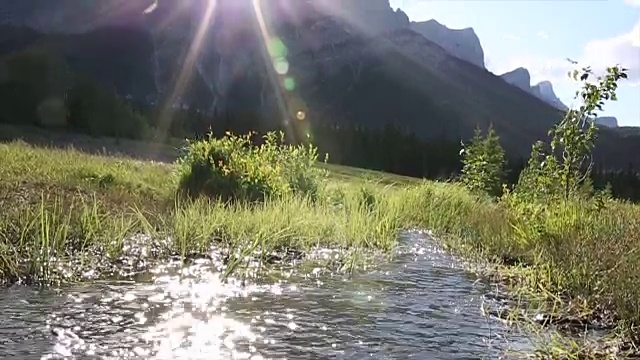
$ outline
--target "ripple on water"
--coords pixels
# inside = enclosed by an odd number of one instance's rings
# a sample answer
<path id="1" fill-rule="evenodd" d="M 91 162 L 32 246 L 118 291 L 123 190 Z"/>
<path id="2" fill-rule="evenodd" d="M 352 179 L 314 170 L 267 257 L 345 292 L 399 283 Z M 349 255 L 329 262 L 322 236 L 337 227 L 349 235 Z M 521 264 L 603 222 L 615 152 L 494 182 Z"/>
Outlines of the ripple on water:
<path id="1" fill-rule="evenodd" d="M 212 264 L 201 260 L 186 268 L 174 263 L 160 267 L 144 282 L 102 282 L 41 291 L 23 287 L 15 287 L 0 293 L 0 353 L 12 358 L 31 359 L 93 358 L 108 359 L 138 358 L 167 359 L 357 358 L 396 359 L 409 357 L 431 359 L 496 358 L 513 345 L 526 346 L 526 341 L 512 334 L 497 321 L 482 317 L 480 307 L 489 288 L 461 268 L 461 262 L 440 249 L 424 234 L 413 232 L 406 234 L 394 260 L 346 279 L 341 275 L 312 270 L 305 273 L 293 271 L 277 280 L 263 280 L 249 285 L 233 279 L 223 282 Z"/>

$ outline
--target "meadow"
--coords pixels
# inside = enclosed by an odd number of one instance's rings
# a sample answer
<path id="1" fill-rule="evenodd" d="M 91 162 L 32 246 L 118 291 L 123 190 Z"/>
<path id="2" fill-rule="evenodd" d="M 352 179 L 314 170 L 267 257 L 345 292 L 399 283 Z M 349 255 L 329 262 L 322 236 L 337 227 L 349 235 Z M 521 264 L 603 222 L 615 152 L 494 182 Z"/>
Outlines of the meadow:
<path id="1" fill-rule="evenodd" d="M 353 271 L 368 254 L 391 254 L 403 229 L 430 229 L 441 246 L 482 266 L 483 273 L 508 284 L 511 299 L 525 303 L 525 322 L 557 326 L 577 331 L 582 328 L 615 329 L 618 336 L 615 348 L 637 352 L 637 327 L 640 322 L 640 231 L 640 206 L 612 198 L 606 191 L 593 190 L 584 163 L 592 150 L 597 128 L 580 120 L 598 106 L 598 99 L 609 99 L 619 75 L 614 68 L 598 87 L 585 86 L 586 105 L 571 113 L 551 131 L 551 144 L 535 143 L 528 164 L 513 188 L 502 185 L 505 158 L 496 135 L 490 128 L 485 138 L 479 133 L 463 150 L 463 176 L 457 182 L 436 182 L 323 163 L 312 143 L 285 144 L 282 133 L 213 136 L 185 143 L 174 163 L 137 160 L 123 155 L 91 154 L 71 148 L 36 146 L 19 141 L 0 144 L 0 279 L 6 283 L 49 284 L 85 280 L 89 272 L 94 277 L 109 277 L 122 268 L 142 270 L 154 261 L 179 258 L 185 261 L 209 255 L 215 248 L 225 253 L 223 268 L 225 275 L 241 272 L 248 258 L 261 269 L 278 262 L 300 260 L 317 248 L 339 249 L 344 256 L 336 261 L 342 270 Z M 544 354 L 557 358 L 609 357 L 611 348 L 570 342 L 561 346 L 551 343 Z M 504 317 L 521 316 L 521 309 L 515 309 Z"/>
<path id="2" fill-rule="evenodd" d="M 640 279 L 640 255 L 637 251 L 640 240 L 640 207 L 608 198 L 597 207 L 595 201 L 574 199 L 547 204 L 543 210 L 528 214 L 488 195 L 470 191 L 461 183 L 441 183 L 315 162 L 312 157 L 297 157 L 301 173 L 311 172 L 315 187 L 312 194 L 287 190 L 286 181 L 274 180 L 270 190 L 282 192 L 262 198 L 243 198 L 238 191 L 223 199 L 215 196 L 216 186 L 231 186 L 218 183 L 207 196 L 184 196 L 180 190 L 191 166 L 183 161 L 171 164 L 104 155 L 93 155 L 72 149 L 40 147 L 17 141 L 0 145 L 0 205 L 3 209 L 0 221 L 0 274 L 5 283 L 21 282 L 47 284 L 83 280 L 83 274 L 105 262 L 118 264 L 126 247 L 126 239 L 141 234 L 156 242 L 154 256 L 158 262 L 176 255 L 186 260 L 207 255 L 213 247 L 225 249 L 228 255 L 225 272 L 237 271 L 241 259 L 252 256 L 265 268 L 274 260 L 298 260 L 315 248 L 341 249 L 345 255 L 340 261 L 343 268 L 358 267 L 357 259 L 369 253 L 391 254 L 401 230 L 413 228 L 431 229 L 443 246 L 472 260 L 490 264 L 485 271 L 509 284 L 515 296 L 539 300 L 550 321 L 565 322 L 569 319 L 579 326 L 592 324 L 605 328 L 623 324 L 629 329 L 640 320 L 640 291 L 636 285 Z M 260 186 L 272 181 L 263 177 L 274 169 L 263 168 L 252 175 Z M 281 148 L 276 146 L 270 156 L 300 151 L 300 147 Z M 262 160 L 245 154 L 247 162 Z"/>

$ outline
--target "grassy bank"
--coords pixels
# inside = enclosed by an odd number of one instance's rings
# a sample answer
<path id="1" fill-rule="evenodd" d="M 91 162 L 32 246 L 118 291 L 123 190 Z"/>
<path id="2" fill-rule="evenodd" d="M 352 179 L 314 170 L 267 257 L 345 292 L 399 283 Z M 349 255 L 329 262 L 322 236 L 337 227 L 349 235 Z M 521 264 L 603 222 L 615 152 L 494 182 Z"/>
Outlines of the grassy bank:
<path id="1" fill-rule="evenodd" d="M 79 274 L 55 273 L 56 269 L 86 256 L 87 265 L 96 254 L 104 252 L 114 261 L 122 256 L 123 240 L 135 234 L 145 233 L 156 239 L 173 239 L 161 246 L 162 255 L 206 253 L 214 245 L 239 250 L 247 254 L 259 249 L 264 255 L 273 253 L 302 254 L 317 246 L 389 251 L 394 245 L 398 232 L 405 224 L 404 218 L 410 209 L 407 199 L 412 195 L 406 187 L 408 178 L 379 174 L 376 183 L 362 179 L 360 170 L 329 166 L 335 174 L 322 178 L 318 199 L 289 195 L 255 204 L 242 201 L 227 203 L 201 198 L 192 201 L 175 196 L 179 181 L 174 164 L 146 162 L 126 158 L 91 155 L 76 150 L 35 147 L 19 141 L 0 145 L 0 205 L 3 209 L 0 225 L 0 271 L 3 279 L 10 282 L 18 279 L 50 281 L 65 276 L 72 278 Z"/>
<path id="2" fill-rule="evenodd" d="M 498 264 L 495 274 L 510 284 L 516 295 L 524 293 L 529 300 L 538 299 L 547 319 L 583 326 L 589 323 L 606 327 L 616 324 L 632 325 L 640 322 L 640 256 L 639 252 L 640 207 L 610 199 L 596 206 L 593 200 L 571 200 L 548 204 L 538 211 L 519 211 L 505 201 L 497 201 L 489 196 L 472 194 L 459 184 L 430 182 L 369 171 L 329 165 L 319 166 L 328 174 L 320 177 L 317 196 L 312 197 L 289 194 L 255 203 L 243 201 L 223 202 L 202 198 L 191 201 L 175 196 L 180 181 L 176 165 L 86 154 L 75 150 L 36 147 L 19 142 L 0 144 L 0 205 L 4 209 L 0 218 L 0 275 L 4 281 L 50 281 L 79 279 L 87 269 L 100 269 L 103 263 L 121 263 L 131 245 L 125 241 L 137 234 L 146 234 L 153 245 L 153 256 L 160 259 L 175 255 L 186 257 L 210 253 L 212 247 L 226 249 L 229 272 L 238 264 L 232 260 L 254 255 L 265 264 L 275 259 L 299 257 L 316 247 L 342 248 L 346 253 L 361 254 L 371 251 L 387 252 L 395 246 L 398 233 L 403 229 L 415 227 L 433 229 L 448 248 L 458 253 Z"/>
<path id="3" fill-rule="evenodd" d="M 557 346 L 552 340 L 547 353 L 567 358 L 614 357 L 619 354 L 610 351 L 625 348 L 638 356 L 638 328 L 634 326 L 640 324 L 640 304 L 638 287 L 640 256 L 637 251 L 640 244 L 638 235 L 640 207 L 612 199 L 610 189 L 595 189 L 590 179 L 593 166 L 592 153 L 599 130 L 590 119 L 610 100 L 615 101 L 618 82 L 627 78 L 626 69 L 615 66 L 606 68 L 606 74 L 597 77 L 589 66 L 575 71 L 570 76 L 583 82 L 583 86 L 576 94 L 576 99 L 583 100 L 577 109 L 568 111 L 563 119 L 549 130 L 551 140 L 547 143 L 539 141 L 534 144 L 527 164 L 514 187 L 502 185 L 505 157 L 497 135 L 490 128 L 485 138 L 478 131 L 463 153 L 462 184 L 471 192 L 493 196 L 501 215 L 474 226 L 471 235 L 458 233 L 459 237 L 475 245 L 465 247 L 465 241 L 460 241 L 457 248 L 503 260 L 510 266 L 497 274 L 507 275 L 515 290 L 525 293 L 542 307 L 537 317 L 540 322 L 549 322 L 578 330 L 588 328 L 610 329 L 617 325 L 626 341 L 602 348 L 585 341 Z"/>
<path id="4" fill-rule="evenodd" d="M 604 209 L 595 211 L 589 203 L 570 202 L 553 205 L 539 214 L 535 223 L 487 197 L 472 195 L 456 184 L 425 182 L 415 179 L 337 166 L 325 166 L 329 174 L 323 181 L 319 201 L 293 196 L 254 205 L 243 203 L 224 204 L 203 199 L 185 204 L 177 204 L 175 165 L 92 155 L 69 149 L 65 150 L 36 147 L 19 142 L 0 145 L 0 204 L 2 208 L 2 237 L 4 250 L 20 253 L 19 247 L 14 247 L 14 240 L 42 242 L 42 228 L 49 221 L 49 232 L 58 232 L 68 238 L 85 236 L 85 244 L 118 239 L 91 239 L 92 234 L 112 227 L 109 222 L 125 223 L 127 232 L 148 231 L 152 225 L 154 232 L 165 232 L 180 239 L 181 244 L 200 246 L 215 238 L 216 230 L 226 234 L 230 241 L 251 238 L 258 234 L 276 247 L 287 246 L 301 250 L 317 245 L 362 247 L 390 249 L 399 230 L 410 227 L 431 228 L 464 253 L 477 253 L 511 264 L 518 264 L 538 288 L 553 292 L 561 291 L 588 298 L 597 298 L 601 303 L 616 306 L 625 318 L 640 319 L 640 292 L 633 284 L 640 276 L 640 254 L 637 250 L 640 239 L 640 206 L 613 201 Z M 36 222 L 29 233 L 21 225 Z M 56 222 L 65 224 L 65 229 L 55 229 Z M 362 177 L 364 171 L 370 179 Z"/>

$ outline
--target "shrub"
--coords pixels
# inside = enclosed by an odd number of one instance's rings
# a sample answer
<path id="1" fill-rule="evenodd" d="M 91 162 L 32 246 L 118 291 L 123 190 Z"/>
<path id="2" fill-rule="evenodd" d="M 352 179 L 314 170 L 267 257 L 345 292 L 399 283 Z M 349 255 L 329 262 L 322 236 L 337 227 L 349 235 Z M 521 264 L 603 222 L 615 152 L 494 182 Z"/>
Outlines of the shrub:
<path id="1" fill-rule="evenodd" d="M 605 76 L 597 77 L 597 86 L 586 81 L 593 75 L 591 68 L 587 67 L 582 69 L 580 80 L 584 82 L 582 89 L 575 94 L 582 99 L 584 103 L 576 110 L 569 110 L 565 117 L 548 132 L 553 137 L 548 147 L 550 151 L 545 151 L 545 144 L 538 142 L 533 146 L 532 153 L 527 166 L 520 175 L 519 181 L 514 190 L 522 201 L 551 202 L 573 198 L 590 198 L 594 195 L 593 188 L 589 178 L 593 164 L 591 154 L 597 135 L 597 128 L 594 122 L 589 120 L 596 115 L 596 110 L 601 110 L 605 100 L 616 100 L 617 81 L 627 78 L 626 69 L 617 66 L 608 68 Z M 573 72 L 573 78 L 577 80 L 578 70 Z"/>
<path id="2" fill-rule="evenodd" d="M 178 160 L 178 175 L 179 179 L 178 192 L 192 198 L 204 195 L 225 201 L 234 200 L 261 201 L 268 197 L 279 197 L 292 194 L 299 194 L 315 198 L 317 194 L 320 170 L 315 167 L 317 156 L 317 149 L 311 145 L 285 145 L 283 140 L 284 134 L 272 132 L 265 134 L 262 145 L 254 146 L 251 140 L 253 133 L 245 135 L 235 135 L 228 132 L 221 138 L 215 138 L 211 132 L 202 140 L 188 142 L 185 148 L 185 155 Z"/>
<path id="3" fill-rule="evenodd" d="M 115 95 L 103 90 L 97 84 L 79 77 L 69 92 L 67 97 L 68 121 L 73 128 L 93 136 L 109 136 L 136 139 L 145 138 L 150 130 L 145 118 L 136 112 L 126 103 Z"/>
<path id="4" fill-rule="evenodd" d="M 499 195 L 504 177 L 504 167 L 506 162 L 505 153 L 499 142 L 499 138 L 491 126 L 487 133 L 486 137 L 482 138 L 480 129 L 476 129 L 475 135 L 469 146 L 463 149 L 463 165 L 461 181 L 470 191 L 481 191 L 495 196 Z"/>
<path id="5" fill-rule="evenodd" d="M 51 125 L 58 126 L 65 125 L 64 108 L 57 100 L 63 98 L 71 83 L 71 70 L 63 59 L 51 53 L 36 49 L 31 49 L 14 53 L 0 58 L 0 107 L 2 111 L 0 121 L 9 123 L 47 126 Z"/>

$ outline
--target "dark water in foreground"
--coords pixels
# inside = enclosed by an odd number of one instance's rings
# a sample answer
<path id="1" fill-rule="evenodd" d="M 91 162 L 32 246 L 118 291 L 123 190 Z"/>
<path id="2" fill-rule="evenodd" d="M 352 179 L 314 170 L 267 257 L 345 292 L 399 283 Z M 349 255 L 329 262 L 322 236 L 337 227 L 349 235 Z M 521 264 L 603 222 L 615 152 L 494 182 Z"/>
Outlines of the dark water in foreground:
<path id="1" fill-rule="evenodd" d="M 495 320 L 481 315 L 482 298 L 492 289 L 461 269 L 457 261 L 434 245 L 426 234 L 407 233 L 398 255 L 391 261 L 347 279 L 340 275 L 322 274 L 318 269 L 286 274 L 260 285 L 223 284 L 207 264 L 194 265 L 182 270 L 171 266 L 161 268 L 140 282 L 99 283 L 42 291 L 21 287 L 0 292 L 0 358 L 29 359 L 290 359 L 466 359 L 513 357 L 512 351 L 527 346 L 527 342 Z"/>

